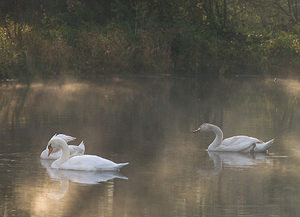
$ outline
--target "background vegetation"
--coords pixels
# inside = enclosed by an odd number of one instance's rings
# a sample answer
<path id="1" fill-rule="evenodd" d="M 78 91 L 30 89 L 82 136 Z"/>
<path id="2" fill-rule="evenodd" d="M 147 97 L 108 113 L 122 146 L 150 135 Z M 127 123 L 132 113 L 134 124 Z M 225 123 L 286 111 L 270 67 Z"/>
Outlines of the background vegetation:
<path id="1" fill-rule="evenodd" d="M 24 78 L 56 76 L 62 74 L 84 76 L 96 76 L 100 74 L 126 73 L 143 74 L 192 74 L 238 72 L 247 73 L 255 73 L 280 71 L 281 67 L 295 68 L 300 66 L 299 52 L 300 48 L 299 35 L 300 29 L 299 20 L 300 18 L 298 0 L 158 0 L 87 0 L 1 0 L 0 5 L 0 78 Z"/>

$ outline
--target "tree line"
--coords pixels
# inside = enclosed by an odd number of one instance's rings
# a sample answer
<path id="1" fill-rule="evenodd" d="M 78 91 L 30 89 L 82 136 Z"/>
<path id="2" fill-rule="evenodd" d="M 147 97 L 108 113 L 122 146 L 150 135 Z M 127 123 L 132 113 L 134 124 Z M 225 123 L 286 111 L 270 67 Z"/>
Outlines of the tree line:
<path id="1" fill-rule="evenodd" d="M 281 66 L 292 65 L 299 66 L 299 0 L 159 0 L 113 0 L 109 1 L 101 0 L 29 0 L 25 1 L 17 0 L 1 0 L 0 5 L 0 74 L 2 78 L 13 77 L 50 76 L 67 73 L 83 75 L 91 75 L 107 73 L 169 73 L 186 74 L 217 73 L 231 71 L 270 71 L 275 64 L 276 68 L 280 59 Z"/>

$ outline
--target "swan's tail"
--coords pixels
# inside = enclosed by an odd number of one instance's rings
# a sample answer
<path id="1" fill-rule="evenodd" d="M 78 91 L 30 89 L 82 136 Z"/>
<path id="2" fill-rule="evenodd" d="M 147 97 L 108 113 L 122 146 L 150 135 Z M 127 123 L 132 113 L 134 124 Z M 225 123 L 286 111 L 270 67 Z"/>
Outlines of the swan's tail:
<path id="1" fill-rule="evenodd" d="M 267 150 L 271 145 L 274 141 L 274 139 L 272 139 L 264 143 L 256 143 L 256 147 L 254 149 L 255 152 L 263 152 L 267 151 Z"/>
<path id="2" fill-rule="evenodd" d="M 128 162 L 124 163 L 121 163 L 117 164 L 115 168 L 117 169 L 115 170 L 119 170 L 123 167 L 129 164 Z"/>
<path id="3" fill-rule="evenodd" d="M 114 176 L 115 174 L 115 178 L 124 179 L 124 180 L 128 180 L 128 177 L 125 176 L 119 173 L 115 173 Z"/>
<path id="4" fill-rule="evenodd" d="M 82 148 L 83 154 L 85 151 L 85 146 L 83 142 L 83 140 L 78 146 L 81 150 Z"/>

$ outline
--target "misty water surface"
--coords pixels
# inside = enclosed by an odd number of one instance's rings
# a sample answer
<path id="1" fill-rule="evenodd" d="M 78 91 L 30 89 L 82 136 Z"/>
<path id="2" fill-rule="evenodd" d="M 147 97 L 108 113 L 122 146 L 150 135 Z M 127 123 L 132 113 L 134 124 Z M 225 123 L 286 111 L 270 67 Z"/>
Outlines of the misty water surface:
<path id="1" fill-rule="evenodd" d="M 217 79 L 141 78 L 106 78 L 93 81 L 67 80 L 63 82 L 38 82 L 28 85 L 2 83 L 0 90 L 0 216 L 42 216 L 46 216 L 137 217 L 188 217 L 195 216 L 218 217 L 251 216 L 255 217 L 278 216 L 296 216 L 300 211 L 300 170 L 299 166 L 300 148 L 300 81 L 285 79 L 237 78 Z M 39 155 L 46 146 L 49 139 L 54 133 L 63 133 L 77 137 L 76 141 L 70 144 L 78 144 L 84 139 L 87 154 L 95 154 L 119 162 L 130 162 L 129 166 L 124 167 L 119 174 L 80 174 L 64 171 L 50 170 L 48 162 L 41 161 Z M 209 122 L 220 126 L 223 130 L 225 137 L 236 135 L 249 135 L 263 140 L 276 139 L 268 155 L 261 154 L 251 155 L 216 153 L 209 153 L 205 150 L 215 135 L 208 133 L 195 134 L 191 132 L 204 122 Z M 98 176 L 102 178 L 101 184 L 85 183 L 84 178 Z"/>

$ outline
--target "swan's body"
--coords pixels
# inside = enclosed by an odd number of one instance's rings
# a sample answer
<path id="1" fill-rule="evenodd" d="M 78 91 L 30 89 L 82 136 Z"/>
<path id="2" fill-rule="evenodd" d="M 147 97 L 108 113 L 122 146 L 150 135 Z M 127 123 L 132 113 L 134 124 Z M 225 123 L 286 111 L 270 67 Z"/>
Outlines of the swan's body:
<path id="1" fill-rule="evenodd" d="M 223 140 L 223 134 L 222 130 L 218 127 L 212 124 L 204 123 L 206 124 L 203 124 L 196 130 L 193 132 L 206 131 L 210 131 L 215 132 L 216 136 L 213 142 L 208 146 L 208 150 L 211 151 L 215 151 L 236 152 L 265 152 L 270 147 L 274 140 L 272 138 L 269 142 L 264 142 L 256 138 L 245 136 L 234 136 Z"/>
<path id="2" fill-rule="evenodd" d="M 109 180 L 117 178 L 120 179 L 128 179 L 127 177 L 123 175 L 116 171 L 89 171 L 69 170 L 60 170 L 51 168 L 51 164 L 50 161 L 46 160 L 41 160 L 41 162 L 42 166 L 46 168 L 50 178 L 55 180 L 62 181 L 66 179 L 73 182 L 77 183 L 88 184 L 97 184 L 101 182 L 105 182 Z"/>
<path id="3" fill-rule="evenodd" d="M 83 142 L 81 142 L 78 146 L 72 145 L 68 145 L 68 147 L 70 151 L 70 157 L 76 156 L 83 155 L 85 151 L 85 146 Z M 52 154 L 48 156 L 48 151 L 46 146 L 46 149 L 41 153 L 40 157 L 41 159 L 45 159 L 54 160 L 59 159 L 62 154 L 62 151 L 59 149 L 53 149 Z M 54 138 L 55 137 L 61 138 L 61 139 L 65 140 L 66 143 L 72 141 L 76 139 L 75 137 L 69 136 L 62 134 L 55 134 L 50 140 Z"/>
<path id="4" fill-rule="evenodd" d="M 118 164 L 104 158 L 94 155 L 83 155 L 79 156 L 75 156 L 62 163 L 57 160 L 57 162 L 53 162 L 51 166 L 53 168 L 63 169 L 70 170 L 76 170 L 93 171 L 97 170 L 106 171 L 117 171 L 122 167 L 128 164 L 129 163 L 122 163 Z"/>
<path id="5" fill-rule="evenodd" d="M 71 170 L 95 171 L 97 170 L 106 171 L 116 171 L 120 170 L 120 168 L 128 164 L 129 163 L 120 163 L 118 164 L 106 159 L 100 157 L 95 155 L 87 155 L 75 156 L 71 158 L 70 157 L 70 151 L 65 140 L 61 138 L 57 137 L 50 139 L 48 146 L 49 151 L 48 155 L 52 154 L 51 153 L 54 148 L 60 149 L 62 150 L 62 154 L 60 158 L 55 161 L 51 164 L 51 168 L 53 168 Z"/>

